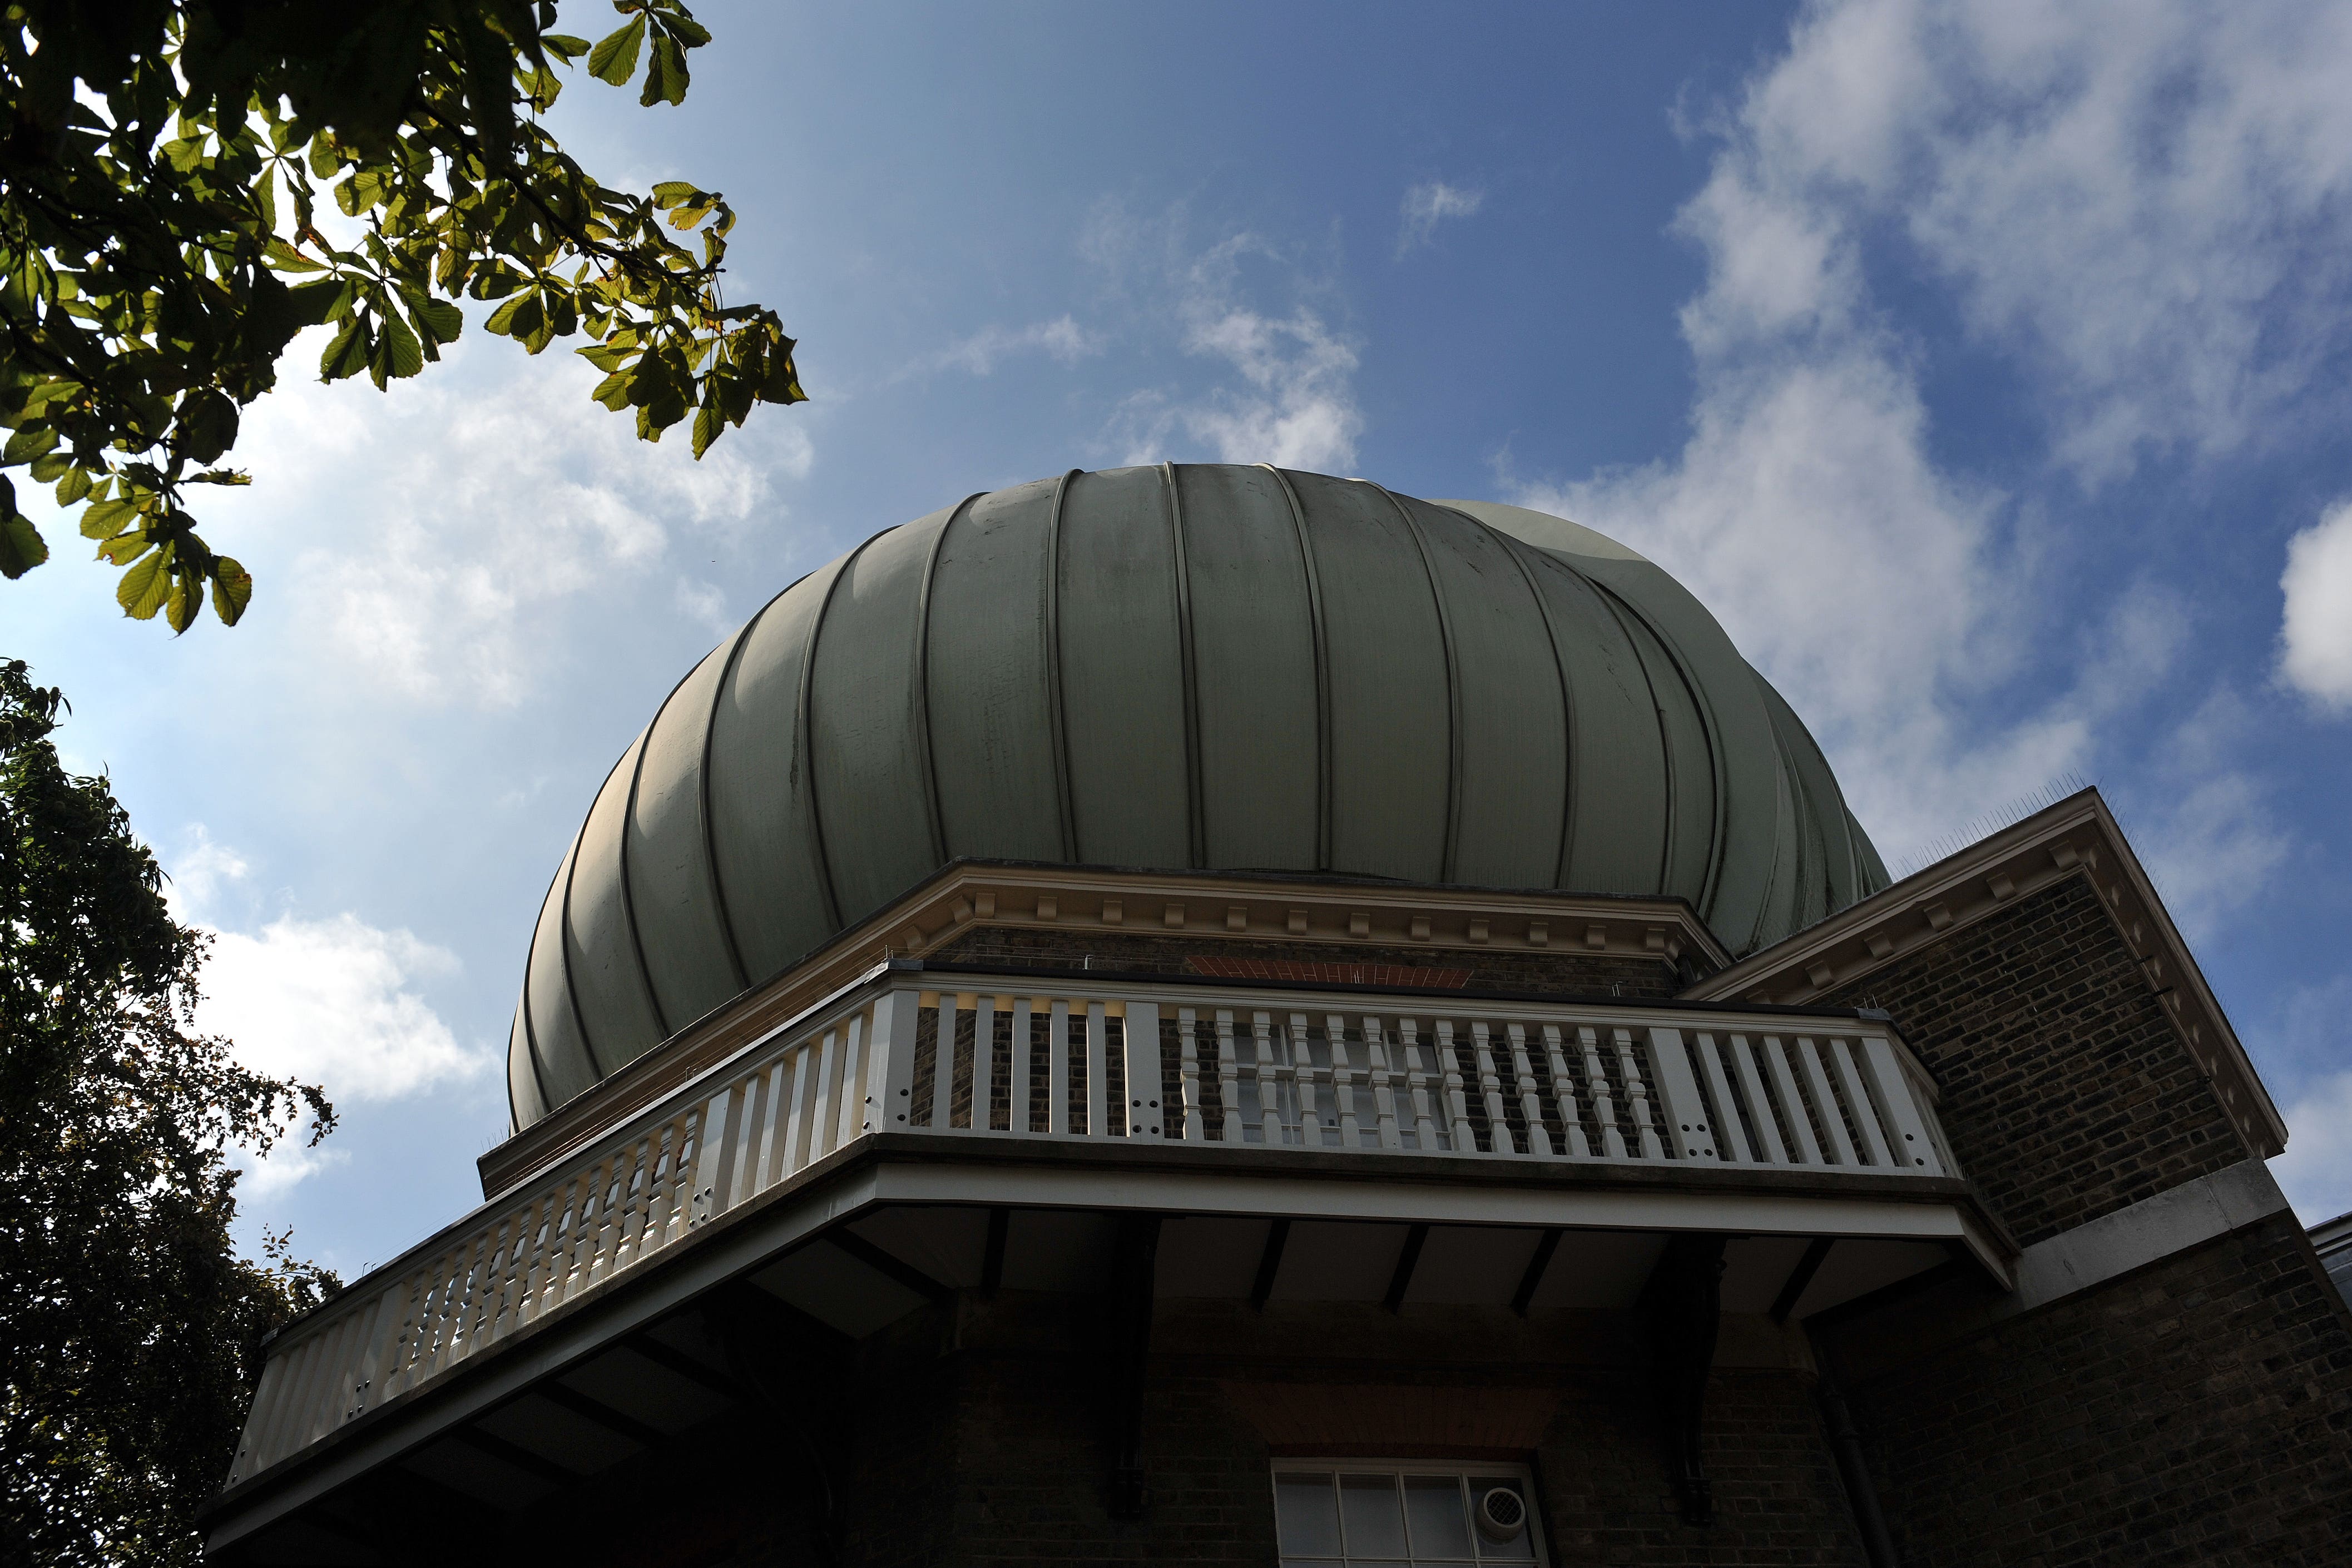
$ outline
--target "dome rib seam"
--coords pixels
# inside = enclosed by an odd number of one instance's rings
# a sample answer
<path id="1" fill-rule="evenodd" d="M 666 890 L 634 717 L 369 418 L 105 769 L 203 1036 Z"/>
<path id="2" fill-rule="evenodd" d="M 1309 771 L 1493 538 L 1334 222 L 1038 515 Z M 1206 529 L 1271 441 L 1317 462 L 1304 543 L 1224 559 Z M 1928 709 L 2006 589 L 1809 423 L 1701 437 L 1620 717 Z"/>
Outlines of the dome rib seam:
<path id="1" fill-rule="evenodd" d="M 768 601 L 734 635 L 727 649 L 704 718 L 698 783 L 698 830 L 705 873 L 712 892 L 729 961 L 740 992 L 751 985 L 733 921 L 716 845 L 716 824 L 711 807 L 712 747 L 719 708 L 733 678 L 742 653 L 771 608 L 791 591 L 789 587 Z"/>
<path id="2" fill-rule="evenodd" d="M 915 662 L 913 679 L 914 730 L 919 756 L 919 770 L 935 865 L 949 859 L 930 727 L 929 688 L 931 598 L 938 563 L 952 527 L 984 493 L 972 493 L 954 507 L 932 540 L 926 554 L 916 610 Z"/>
<path id="3" fill-rule="evenodd" d="M 1446 670 L 1448 702 L 1448 751 L 1447 803 L 1440 881 L 1450 882 L 1456 880 L 1465 765 L 1464 702 L 1459 655 L 1449 605 L 1424 529 L 1395 494 L 1372 481 L 1361 481 L 1383 496 L 1404 522 L 1421 557 L 1436 612 Z"/>
<path id="4" fill-rule="evenodd" d="M 1560 836 L 1553 882 L 1555 887 L 1568 888 L 1576 802 L 1576 769 L 1580 760 L 1580 747 L 1571 679 L 1561 646 L 1554 612 L 1541 588 L 1527 552 L 1532 548 L 1455 508 L 1445 508 L 1496 539 L 1517 570 L 1545 627 L 1560 694 L 1563 727 Z"/>
<path id="5" fill-rule="evenodd" d="M 1307 594 L 1317 692 L 1317 870 L 1332 870 L 1332 804 L 1333 744 L 1327 632 L 1318 570 L 1302 505 L 1287 476 L 1272 464 L 1260 464 L 1277 482 L 1288 504 L 1300 552 Z"/>
<path id="6" fill-rule="evenodd" d="M 635 833 L 635 815 L 646 758 L 653 736 L 667 711 L 695 671 L 690 668 L 664 699 L 636 743 L 637 758 L 633 766 L 620 828 L 618 858 L 624 916 L 640 977 L 659 1033 L 656 1043 L 673 1032 L 657 988 L 652 977 L 637 921 L 631 872 L 631 845 Z"/>
<path id="7" fill-rule="evenodd" d="M 579 1000 L 570 950 L 576 939 L 572 929 L 572 901 L 587 822 L 592 818 L 596 802 L 619 769 L 620 760 L 616 760 L 592 798 L 588 812 L 576 834 L 563 874 L 564 888 L 559 923 L 559 960 L 565 983 L 565 988 L 583 1045 L 600 1081 L 618 1069 L 605 1064 L 584 1009 Z"/>
<path id="8" fill-rule="evenodd" d="M 812 856 L 818 872 L 818 885 L 824 897 L 829 922 L 836 931 L 845 924 L 825 845 L 817 763 L 814 751 L 814 674 L 825 622 L 838 587 L 871 544 L 894 529 L 886 528 L 868 538 L 843 559 L 830 581 L 810 626 L 795 705 L 796 752 L 807 766 L 808 822 Z"/>
<path id="9" fill-rule="evenodd" d="M 1066 502 L 1073 480 L 1084 472 L 1073 467 L 1057 480 L 1049 517 L 1045 560 L 1045 627 L 1049 733 L 1060 831 L 1065 858 L 1078 859 L 1072 783 L 1070 778 L 1059 608 L 1061 540 Z"/>
<path id="10" fill-rule="evenodd" d="M 1198 688 L 1188 554 L 1176 465 L 1164 461 L 1160 466 L 1168 504 L 1177 607 L 1185 747 L 1189 862 L 1194 870 L 1206 866 L 1204 783 L 1202 777 Z"/>

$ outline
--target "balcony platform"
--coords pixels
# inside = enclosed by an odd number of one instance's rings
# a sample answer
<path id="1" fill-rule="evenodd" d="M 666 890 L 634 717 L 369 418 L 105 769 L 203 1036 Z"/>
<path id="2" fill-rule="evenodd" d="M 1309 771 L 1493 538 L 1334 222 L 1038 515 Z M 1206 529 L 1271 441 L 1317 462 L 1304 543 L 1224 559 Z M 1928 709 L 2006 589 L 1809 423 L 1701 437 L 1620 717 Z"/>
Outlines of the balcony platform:
<path id="1" fill-rule="evenodd" d="M 880 966 L 370 1275 L 275 1340 L 230 1486 L 209 1512 L 210 1551 L 234 1561 L 377 1561 L 362 1541 L 330 1549 L 351 1488 L 404 1477 L 457 1508 L 507 1511 L 701 1423 L 744 1394 L 723 1359 L 696 1358 L 691 1322 L 719 1301 L 763 1313 L 775 1333 L 852 1345 L 920 1312 L 1004 1292 L 1097 1293 L 1112 1278 L 1123 1225 L 1146 1218 L 1157 1297 L 1277 1311 L 1295 1301 L 1554 1322 L 1633 1308 L 1672 1236 L 1725 1237 L 1724 1311 L 1794 1322 L 1934 1270 L 1970 1270 L 2004 1287 L 2016 1248 L 1953 1164 L 1934 1120 L 1935 1089 L 1882 1018 L 1787 1009 L 949 967 L 903 960 Z"/>

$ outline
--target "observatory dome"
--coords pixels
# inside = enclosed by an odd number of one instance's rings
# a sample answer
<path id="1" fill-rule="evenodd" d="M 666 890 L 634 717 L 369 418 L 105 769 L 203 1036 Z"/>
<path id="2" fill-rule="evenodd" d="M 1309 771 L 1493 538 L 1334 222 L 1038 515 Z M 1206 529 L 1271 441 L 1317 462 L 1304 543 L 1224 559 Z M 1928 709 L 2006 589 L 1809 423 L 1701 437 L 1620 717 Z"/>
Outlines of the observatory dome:
<path id="1" fill-rule="evenodd" d="M 1237 465 L 1165 465 L 1067 475 L 979 496 L 882 534 L 793 583 L 686 675 L 611 772 L 554 878 L 537 925 L 510 1044 L 509 1089 L 520 1129 L 962 857 L 1158 869 L 1253 869 L 1686 899 L 1730 950 L 1745 955 L 1885 886 L 1885 872 L 1804 726 L 1692 595 L 1639 554 L 1564 519 L 1492 503 L 1421 501 L 1360 480 Z"/>

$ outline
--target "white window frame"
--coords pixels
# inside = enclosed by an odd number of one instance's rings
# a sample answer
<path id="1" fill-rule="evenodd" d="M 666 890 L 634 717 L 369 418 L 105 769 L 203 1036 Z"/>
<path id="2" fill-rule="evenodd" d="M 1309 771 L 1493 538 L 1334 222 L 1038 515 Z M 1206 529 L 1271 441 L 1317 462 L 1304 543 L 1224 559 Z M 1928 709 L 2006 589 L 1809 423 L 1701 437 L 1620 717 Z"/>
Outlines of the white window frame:
<path id="1" fill-rule="evenodd" d="M 1454 1564 L 1475 1561 L 1479 1565 L 1507 1563 L 1525 1568 L 1550 1568 L 1552 1561 L 1543 1529 L 1533 1468 L 1524 1463 L 1422 1457 L 1414 1458 L 1300 1456 L 1271 1458 L 1267 1473 L 1269 1499 L 1276 1511 L 1277 1561 L 1299 1562 L 1340 1568 L 1355 1558 L 1292 1558 L 1281 1552 L 1279 1475 L 1328 1470 L 1337 1474 L 1449 1475 L 1473 1479 L 1483 1478 L 1517 1482 L 1528 1510 L 1526 1531 L 1531 1556 L 1506 1558 L 1480 1555 L 1474 1560 L 1412 1557 L 1410 1562 Z M 1475 1519 L 1469 1521 L 1475 1550 L 1478 1540 Z"/>

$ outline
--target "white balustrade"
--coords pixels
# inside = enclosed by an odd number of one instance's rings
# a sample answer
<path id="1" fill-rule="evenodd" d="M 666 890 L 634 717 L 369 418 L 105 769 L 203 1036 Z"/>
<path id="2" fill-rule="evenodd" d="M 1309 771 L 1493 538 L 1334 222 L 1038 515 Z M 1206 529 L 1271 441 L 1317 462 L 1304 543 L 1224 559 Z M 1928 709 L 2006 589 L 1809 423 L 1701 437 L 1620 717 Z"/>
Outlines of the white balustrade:
<path id="1" fill-rule="evenodd" d="M 1950 1174 L 1929 1083 L 1900 1044 L 1854 1019 L 1792 1019 L 1785 1030 L 1693 1011 L 1419 997 L 1285 997 L 1266 989 L 1112 978 L 957 976 L 969 990 L 923 989 L 931 974 L 898 969 L 779 1030 L 345 1291 L 274 1342 L 230 1479 L 244 1479 L 598 1288 L 868 1134 L 883 1131 L 971 1139 L 1046 1139 L 1538 1161 L 1811 1171 L 1825 1176 Z M 1003 1124 L 996 1115 L 999 1022 L 1005 1032 Z"/>

